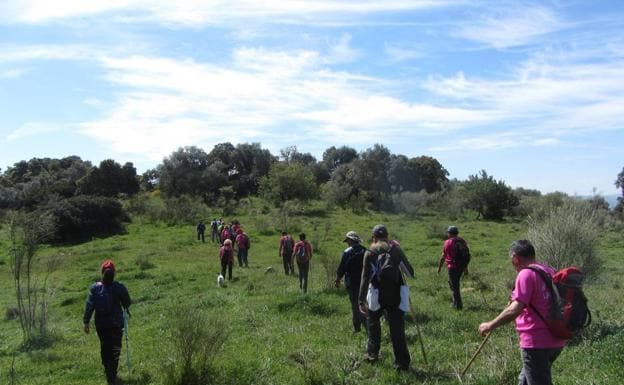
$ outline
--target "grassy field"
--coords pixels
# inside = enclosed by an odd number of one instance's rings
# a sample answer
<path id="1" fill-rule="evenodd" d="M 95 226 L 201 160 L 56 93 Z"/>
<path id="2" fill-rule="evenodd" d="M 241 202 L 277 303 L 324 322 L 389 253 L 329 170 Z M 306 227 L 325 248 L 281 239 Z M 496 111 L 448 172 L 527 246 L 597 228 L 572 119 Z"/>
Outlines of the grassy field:
<path id="1" fill-rule="evenodd" d="M 165 384 L 167 371 L 179 360 L 172 337 L 182 324 L 196 323 L 198 341 L 214 331 L 225 340 L 208 367 L 213 384 L 514 384 L 521 365 L 515 330 L 511 324 L 494 332 L 464 379 L 457 377 L 483 339 L 477 333 L 478 324 L 495 316 L 506 304 L 515 273 L 507 257 L 510 242 L 526 236 L 526 224 L 519 222 L 454 221 L 471 246 L 473 257 L 469 276 L 462 281 L 464 311 L 453 311 L 445 272 L 435 274 L 442 243 L 439 236 L 450 220 L 429 215 L 417 219 L 381 214 L 356 215 L 348 211 L 325 212 L 321 210 L 289 219 L 292 227 L 305 231 L 317 250 L 312 261 L 309 294 L 300 294 L 296 277 L 284 275 L 277 252 L 279 236 L 274 219 L 253 206 L 226 219 L 239 219 L 251 238 L 250 268 L 234 268 L 234 281 L 219 289 L 215 283 L 219 268 L 216 246 L 208 241 L 204 244 L 195 240 L 194 225 L 175 227 L 143 223 L 138 219 L 128 226 L 128 234 L 71 246 L 42 248 L 39 253 L 43 261 L 53 257 L 56 269 L 47 280 L 50 292 L 49 325 L 54 337 L 49 343 L 24 348 L 18 321 L 7 316 L 0 321 L 0 382 L 25 384 L 105 384 L 96 333 L 85 335 L 82 330 L 82 313 L 88 287 L 97 278 L 100 261 L 111 257 L 118 266 L 117 279 L 127 286 L 133 299 L 130 325 L 132 372 L 125 367 L 125 346 L 119 373 L 125 384 Z M 332 288 L 330 281 L 345 244 L 341 242 L 346 231 L 355 230 L 366 239 L 376 223 L 386 223 L 393 238 L 399 239 L 417 274 L 410 282 L 415 318 L 408 316 L 407 333 L 412 360 L 412 371 L 399 374 L 392 369 L 392 352 L 386 324 L 382 324 L 381 360 L 373 366 L 362 361 L 367 335 L 351 333 L 349 302 L 345 290 Z M 603 232 L 599 249 L 606 268 L 599 278 L 585 286 L 595 320 L 580 339 L 571 342 L 553 367 L 555 384 L 621 384 L 624 377 L 624 300 L 621 289 L 623 240 L 621 232 Z M 1 239 L 0 277 L 0 305 L 3 310 L 16 306 L 4 227 Z M 416 327 L 421 331 L 428 362 L 423 361 Z M 276 272 L 266 272 L 270 265 Z"/>

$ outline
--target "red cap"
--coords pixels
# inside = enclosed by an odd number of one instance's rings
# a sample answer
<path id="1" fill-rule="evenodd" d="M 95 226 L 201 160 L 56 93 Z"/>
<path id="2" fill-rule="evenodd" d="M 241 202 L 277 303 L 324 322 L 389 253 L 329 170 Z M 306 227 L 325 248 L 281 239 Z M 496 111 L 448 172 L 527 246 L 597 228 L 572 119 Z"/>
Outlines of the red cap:
<path id="1" fill-rule="evenodd" d="M 115 271 L 115 266 L 112 260 L 110 259 L 108 259 L 104 261 L 101 266 L 101 271 L 103 272 L 108 269 L 113 269 L 111 270 Z"/>

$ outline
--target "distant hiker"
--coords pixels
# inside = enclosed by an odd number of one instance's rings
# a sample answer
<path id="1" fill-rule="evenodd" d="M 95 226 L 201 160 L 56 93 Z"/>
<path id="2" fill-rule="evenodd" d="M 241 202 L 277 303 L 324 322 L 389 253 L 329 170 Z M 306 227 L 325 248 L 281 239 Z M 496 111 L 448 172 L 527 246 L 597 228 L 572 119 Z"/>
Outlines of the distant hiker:
<path id="1" fill-rule="evenodd" d="M 310 267 L 310 261 L 312 257 L 312 247 L 310 243 L 306 240 L 306 236 L 304 232 L 299 235 L 299 241 L 295 245 L 293 251 L 292 257 L 296 260 L 298 268 L 299 274 L 299 285 L 301 290 L 303 290 L 303 293 L 307 293 L 308 281 L 308 275 Z"/>
<path id="2" fill-rule="evenodd" d="M 366 318 L 359 310 L 359 306 L 358 297 L 360 286 L 363 262 L 363 257 L 367 249 L 361 245 L 361 239 L 355 231 L 349 231 L 343 241 L 347 243 L 349 247 L 343 251 L 340 263 L 337 269 L 336 274 L 335 286 L 340 288 L 340 281 L 344 275 L 345 286 L 348 292 L 352 311 L 352 323 L 354 332 L 359 332 L 363 324 L 366 328 Z"/>
<path id="3" fill-rule="evenodd" d="M 243 266 L 248 267 L 248 252 L 250 248 L 250 240 L 248 235 L 239 227 L 235 241 L 237 246 L 237 254 L 239 266 Z"/>
<path id="4" fill-rule="evenodd" d="M 368 317 L 368 338 L 366 360 L 372 363 L 378 359 L 381 339 L 381 332 L 380 319 L 383 314 L 388 322 L 394 355 L 394 367 L 398 370 L 408 370 L 411 359 L 407 346 L 405 331 L 404 311 L 399 308 L 401 301 L 400 286 L 405 284 L 403 272 L 413 276 L 413 269 L 397 242 L 388 241 L 388 230 L 384 225 L 380 224 L 374 227 L 372 231 L 373 239 L 372 243 L 364 255 L 363 268 L 359 292 L 359 310 Z M 367 296 L 369 292 L 369 284 L 372 292 L 379 294 L 376 302 L 372 295 L 367 305 Z"/>
<path id="5" fill-rule="evenodd" d="M 234 259 L 233 254 L 233 248 L 232 243 L 230 239 L 226 239 L 221 247 L 219 252 L 219 256 L 221 264 L 221 274 L 224 278 L 226 275 L 226 268 L 228 272 L 228 280 L 232 280 L 232 271 Z"/>
<path id="6" fill-rule="evenodd" d="M 101 361 L 104 368 L 108 385 L 117 384 L 117 372 L 122 343 L 122 338 L 124 323 L 123 308 L 127 310 L 131 303 L 128 291 L 124 285 L 114 280 L 115 274 L 115 267 L 112 260 L 105 260 L 101 266 L 102 280 L 93 284 L 90 288 L 83 316 L 84 332 L 89 335 L 91 315 L 95 312 L 95 326 L 100 342 Z"/>
<path id="7" fill-rule="evenodd" d="M 291 274 L 295 274 L 293 263 L 293 256 L 294 240 L 286 231 L 282 231 L 280 240 L 279 245 L 279 255 L 282 257 L 284 270 L 286 275 Z"/>
<path id="8" fill-rule="evenodd" d="M 230 239 L 230 230 L 229 226 L 225 225 L 224 225 L 222 230 L 220 234 L 221 244 L 223 245 L 225 241 L 225 240 Z"/>
<path id="9" fill-rule="evenodd" d="M 452 307 L 460 311 L 463 307 L 460 289 L 460 278 L 467 270 L 468 264 L 470 261 L 470 253 L 466 241 L 462 238 L 458 236 L 459 231 L 456 226 L 449 226 L 447 230 L 447 239 L 444 243 L 438 267 L 438 274 L 444 262 L 446 262 L 448 273 L 448 280 L 449 286 L 452 292 Z"/>
<path id="10" fill-rule="evenodd" d="M 534 246 L 527 240 L 518 240 L 512 243 L 510 250 L 511 262 L 517 272 L 514 288 L 511 294 L 510 303 L 497 317 L 479 325 L 479 332 L 483 337 L 498 327 L 514 320 L 518 334 L 523 366 L 519 376 L 519 385 L 552 385 L 551 374 L 551 366 L 561 352 L 567 341 L 554 337 L 546 324 L 536 312 L 540 314 L 550 314 L 552 300 L 550 290 L 538 273 L 529 267 L 538 268 L 552 277 L 555 272 L 553 268 L 543 263 L 536 261 Z"/>
<path id="11" fill-rule="evenodd" d="M 213 218 L 213 220 L 211 223 L 211 241 L 214 242 L 218 243 L 220 240 L 218 229 L 220 224 L 218 220 L 215 218 Z"/>
<path id="12" fill-rule="evenodd" d="M 200 240 L 200 238 L 202 242 L 205 242 L 204 236 L 205 230 L 205 223 L 204 225 L 203 221 L 199 221 L 199 222 L 196 227 L 197 231 L 197 240 Z"/>

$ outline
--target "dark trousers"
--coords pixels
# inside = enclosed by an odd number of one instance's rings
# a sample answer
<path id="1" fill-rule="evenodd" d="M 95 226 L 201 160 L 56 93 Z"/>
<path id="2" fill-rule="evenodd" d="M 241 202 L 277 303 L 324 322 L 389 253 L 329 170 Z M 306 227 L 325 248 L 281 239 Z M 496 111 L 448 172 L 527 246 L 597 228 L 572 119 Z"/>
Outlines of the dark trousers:
<path id="1" fill-rule="evenodd" d="M 359 292 L 359 282 L 351 282 L 347 290 L 349 295 L 349 299 L 351 304 L 352 316 L 352 323 L 354 331 L 360 331 L 362 325 L 367 328 L 366 318 L 359 310 L 359 302 L 358 298 Z"/>
<path id="2" fill-rule="evenodd" d="M 452 292 L 453 300 L 453 307 L 457 309 L 462 309 L 463 306 L 460 289 L 460 279 L 463 273 L 463 269 L 459 268 L 448 268 L 448 280 L 449 286 Z"/>
<path id="3" fill-rule="evenodd" d="M 239 249 L 237 255 L 239 264 L 242 268 L 243 264 L 245 267 L 248 267 L 248 259 L 247 261 L 248 254 L 248 250 L 246 249 Z"/>
<path id="4" fill-rule="evenodd" d="M 292 257 L 291 255 L 284 255 L 286 256 L 282 256 L 284 269 L 286 275 L 295 273 L 293 264 Z"/>
<path id="5" fill-rule="evenodd" d="M 114 328 L 97 328 L 97 333 L 100 340 L 101 356 L 102 366 L 103 364 L 108 384 L 115 384 L 117 376 L 118 364 L 121 351 L 122 337 L 122 328 L 112 327 Z"/>
<path id="6" fill-rule="evenodd" d="M 204 232 L 202 231 L 198 231 L 197 234 L 197 240 L 202 240 L 200 241 L 205 242 L 204 236 Z"/>
<path id="7" fill-rule="evenodd" d="M 551 374 L 551 368 L 552 364 L 563 350 L 560 348 L 555 348 L 553 349 L 522 349 L 522 355 L 523 367 L 520 373 L 518 385 L 552 385 Z"/>
<path id="8" fill-rule="evenodd" d="M 310 266 L 310 262 L 309 261 L 307 262 L 297 262 L 298 269 L 299 273 L 299 283 L 300 289 L 302 289 L 304 293 L 307 293 L 308 279 L 308 275 Z"/>
<path id="9" fill-rule="evenodd" d="M 377 311 L 369 311 L 368 322 L 368 336 L 367 351 L 370 356 L 378 356 L 380 348 L 381 334 L 381 330 L 380 319 L 383 314 L 388 322 L 394 355 L 394 365 L 404 369 L 408 368 L 411 360 L 407 345 L 405 333 L 405 327 L 404 312 L 397 307 L 383 308 Z"/>
<path id="10" fill-rule="evenodd" d="M 220 243 L 220 238 L 218 232 L 215 230 L 213 230 L 211 234 L 211 238 L 212 242 Z"/>
<path id="11" fill-rule="evenodd" d="M 228 271 L 228 280 L 230 280 L 232 279 L 232 275 L 233 261 L 222 261 L 221 264 L 221 275 L 225 277 L 226 271 L 226 267 Z"/>

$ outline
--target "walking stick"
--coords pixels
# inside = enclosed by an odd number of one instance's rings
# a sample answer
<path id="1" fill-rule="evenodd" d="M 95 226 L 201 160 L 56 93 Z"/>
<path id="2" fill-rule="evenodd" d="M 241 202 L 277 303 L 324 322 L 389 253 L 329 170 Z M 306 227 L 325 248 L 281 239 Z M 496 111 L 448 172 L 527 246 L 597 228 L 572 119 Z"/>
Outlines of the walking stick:
<path id="1" fill-rule="evenodd" d="M 424 346 L 424 344 L 421 332 L 414 312 L 412 306 L 411 301 L 410 299 L 409 304 L 410 313 L 413 319 L 415 324 L 419 342 L 420 342 L 421 351 L 423 356 L 423 358 L 425 365 L 428 365 L 428 363 Z"/>
<path id="2" fill-rule="evenodd" d="M 492 332 L 488 332 L 477 350 L 473 355 L 472 357 L 466 366 L 463 370 L 461 374 L 461 377 L 463 377 L 470 367 L 472 363 L 480 352 L 489 338 Z"/>
<path id="3" fill-rule="evenodd" d="M 127 367 L 129 372 L 131 371 L 131 367 L 130 348 L 129 342 L 128 323 L 128 310 L 124 308 L 123 311 L 124 327 L 124 331 L 126 346 L 126 359 Z"/>

